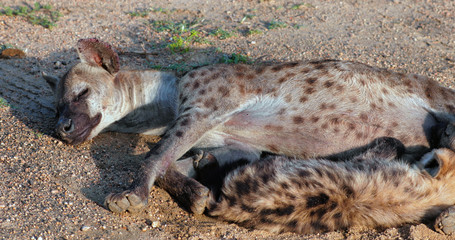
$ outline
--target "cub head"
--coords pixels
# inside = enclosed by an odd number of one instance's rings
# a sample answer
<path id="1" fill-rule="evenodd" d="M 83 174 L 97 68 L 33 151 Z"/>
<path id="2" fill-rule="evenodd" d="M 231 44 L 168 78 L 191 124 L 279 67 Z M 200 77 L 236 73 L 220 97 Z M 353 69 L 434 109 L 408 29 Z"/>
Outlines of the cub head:
<path id="1" fill-rule="evenodd" d="M 43 74 L 43 76 L 54 92 L 58 121 L 56 127 L 57 135 L 63 140 L 71 144 L 77 144 L 90 139 L 94 137 L 110 124 L 116 121 L 115 114 L 117 110 L 116 93 L 114 81 L 116 74 L 119 70 L 119 58 L 110 45 L 96 39 L 80 39 L 77 44 L 77 49 L 81 62 L 74 66 L 60 79 Z"/>

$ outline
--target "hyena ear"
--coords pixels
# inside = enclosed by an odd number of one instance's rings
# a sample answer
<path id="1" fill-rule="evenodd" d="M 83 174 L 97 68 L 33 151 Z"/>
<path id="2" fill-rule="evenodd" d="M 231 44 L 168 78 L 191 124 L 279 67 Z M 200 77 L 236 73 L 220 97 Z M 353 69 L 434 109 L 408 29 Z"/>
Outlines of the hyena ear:
<path id="1" fill-rule="evenodd" d="M 56 89 L 60 80 L 59 78 L 49 75 L 48 75 L 44 72 L 42 72 L 42 76 L 48 84 L 53 92 L 54 92 L 54 94 L 56 93 Z"/>
<path id="2" fill-rule="evenodd" d="M 117 54 L 108 43 L 106 43 L 94 38 L 89 39 L 80 39 L 77 44 L 77 50 L 81 61 L 90 65 L 95 66 L 101 67 L 108 71 L 109 73 L 113 74 L 119 71 L 119 58 Z"/>
<path id="3" fill-rule="evenodd" d="M 424 155 L 418 164 L 422 166 L 431 176 L 437 179 L 440 179 L 448 175 L 453 175 L 455 171 L 455 154 L 452 150 L 445 148 L 439 148 L 441 149 L 436 149 Z"/>

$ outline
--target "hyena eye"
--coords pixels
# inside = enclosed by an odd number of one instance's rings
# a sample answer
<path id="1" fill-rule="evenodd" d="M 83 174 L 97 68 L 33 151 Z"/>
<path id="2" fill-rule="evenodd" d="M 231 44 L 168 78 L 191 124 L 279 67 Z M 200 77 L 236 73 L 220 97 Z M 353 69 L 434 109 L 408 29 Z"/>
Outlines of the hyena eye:
<path id="1" fill-rule="evenodd" d="M 78 102 L 79 101 L 83 98 L 86 97 L 89 91 L 87 87 L 86 89 L 85 89 L 78 94 L 74 100 L 74 102 Z"/>

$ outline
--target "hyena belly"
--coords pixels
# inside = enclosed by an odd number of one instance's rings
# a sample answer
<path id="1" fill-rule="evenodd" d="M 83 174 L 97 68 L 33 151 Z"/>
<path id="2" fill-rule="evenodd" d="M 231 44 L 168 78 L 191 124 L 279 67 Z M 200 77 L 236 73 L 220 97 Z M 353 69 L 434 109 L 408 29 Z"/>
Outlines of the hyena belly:
<path id="1" fill-rule="evenodd" d="M 397 138 L 408 147 L 421 147 L 425 148 L 430 147 L 431 129 L 438 124 L 435 116 L 442 112 L 447 112 L 447 118 L 451 118 L 450 106 L 455 102 L 453 91 L 439 86 L 427 78 L 414 75 L 407 75 L 389 72 L 357 63 L 330 61 L 326 62 L 300 63 L 284 65 L 279 72 L 273 72 L 273 68 L 265 68 L 254 80 L 234 84 L 229 96 L 236 95 L 236 85 L 244 86 L 236 97 L 240 103 L 223 124 L 213 132 L 223 133 L 227 144 L 247 145 L 260 150 L 304 158 L 329 155 L 368 144 L 374 139 L 384 136 Z M 242 72 L 254 71 L 253 67 L 244 67 Z M 439 95 L 445 95 L 446 99 L 439 99 Z M 235 73 L 235 66 L 231 69 Z M 432 92 L 438 90 L 438 94 Z"/>
<path id="2" fill-rule="evenodd" d="M 386 162 L 382 159 L 372 159 L 364 161 L 344 162 L 335 162 L 324 160 L 311 160 L 305 161 L 279 157 L 273 157 L 241 167 L 228 174 L 224 181 L 219 198 L 214 196 L 208 207 L 208 214 L 226 220 L 236 222 L 245 227 L 263 229 L 273 232 L 290 231 L 300 233 L 312 233 L 344 229 L 354 226 L 381 227 L 389 227 L 407 223 L 412 223 L 435 217 L 442 211 L 455 203 L 453 164 L 455 160 L 453 151 L 441 149 L 432 153 L 440 166 L 434 171 L 429 171 L 433 176 L 423 170 L 395 161 Z M 432 156 L 423 160 L 423 166 L 429 163 Z"/>

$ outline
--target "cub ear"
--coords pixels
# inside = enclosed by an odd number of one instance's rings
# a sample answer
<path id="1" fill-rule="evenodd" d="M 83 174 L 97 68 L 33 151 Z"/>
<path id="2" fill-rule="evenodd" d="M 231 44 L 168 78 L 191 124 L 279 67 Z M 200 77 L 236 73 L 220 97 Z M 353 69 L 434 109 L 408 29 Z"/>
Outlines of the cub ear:
<path id="1" fill-rule="evenodd" d="M 44 72 L 42 72 L 42 76 L 48 84 L 55 95 L 56 91 L 56 89 L 60 80 L 59 78 L 49 75 L 48 75 Z"/>
<path id="2" fill-rule="evenodd" d="M 92 66 L 102 67 L 110 73 L 113 74 L 119 71 L 119 58 L 117 54 L 108 43 L 106 43 L 94 38 L 88 39 L 80 39 L 77 44 L 77 50 L 80 58 L 82 62 L 86 63 Z"/>

